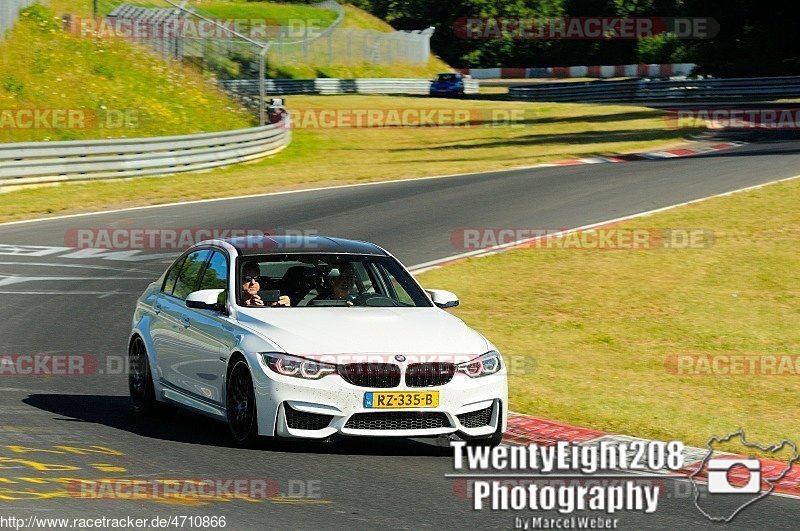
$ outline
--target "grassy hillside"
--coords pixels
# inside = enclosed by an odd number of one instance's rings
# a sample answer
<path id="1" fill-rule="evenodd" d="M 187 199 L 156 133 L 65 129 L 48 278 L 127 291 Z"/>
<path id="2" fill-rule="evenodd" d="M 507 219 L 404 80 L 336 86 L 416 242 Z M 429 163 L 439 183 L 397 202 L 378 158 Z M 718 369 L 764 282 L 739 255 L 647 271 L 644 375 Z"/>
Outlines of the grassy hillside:
<path id="1" fill-rule="evenodd" d="M 309 5 L 267 1 L 231 0 L 189 0 L 186 6 L 223 19 L 256 19 L 263 20 L 269 25 L 284 25 L 291 19 L 316 19 L 323 28 L 329 25 L 336 19 L 337 13 L 331 10 L 319 9 Z M 99 13 L 104 16 L 121 4 L 127 4 L 145 7 L 174 7 L 165 0 L 97 0 Z M 52 5 L 68 9 L 69 12 L 87 15 L 92 13 L 93 0 L 52 0 Z"/>
<path id="2" fill-rule="evenodd" d="M 325 61 L 314 60 L 313 56 L 307 59 L 286 61 L 274 54 L 270 54 L 272 64 L 268 67 L 267 76 L 272 78 L 361 77 L 400 77 L 429 78 L 439 72 L 452 70 L 449 66 L 433 54 L 426 65 L 414 65 L 402 64 L 378 65 L 365 63 L 328 65 Z M 268 25 L 287 25 L 289 21 L 313 20 L 316 28 L 328 27 L 336 18 L 337 14 L 331 10 L 319 9 L 308 5 L 282 2 L 235 0 L 190 0 L 187 6 L 221 19 L 264 19 Z M 371 30 L 390 33 L 394 29 L 386 22 L 352 5 L 343 3 L 345 15 L 340 28 Z M 84 16 L 91 16 L 92 0 L 46 0 L 57 14 L 68 13 Z M 171 7 L 167 0 L 98 0 L 100 14 L 106 14 L 119 4 L 126 3 L 150 7 Z M 337 46 L 346 46 L 343 40 Z"/>
<path id="3" fill-rule="evenodd" d="M 432 54 L 426 65 L 412 65 L 399 63 L 380 65 L 366 63 L 344 64 L 329 64 L 322 58 L 326 55 L 327 43 L 320 43 L 316 49 L 309 54 L 287 59 L 274 52 L 269 55 L 271 63 L 266 76 L 273 78 L 358 77 L 402 77 L 429 78 L 439 72 L 452 70 L 448 65 Z M 316 8 L 305 4 L 263 1 L 231 0 L 190 0 L 187 6 L 210 16 L 226 20 L 239 19 L 253 19 L 265 21 L 267 25 L 286 25 L 300 20 L 313 21 L 314 28 L 326 28 L 338 17 L 335 11 Z M 394 32 L 390 24 L 352 5 L 343 3 L 346 15 L 340 26 L 345 29 L 370 30 L 381 32 Z M 126 3 L 151 7 L 171 7 L 165 0 L 99 0 L 100 13 L 106 14 L 121 3 Z M 91 0 L 49 0 L 63 12 L 77 13 L 86 16 L 90 13 Z M 333 47 L 341 52 L 347 46 L 344 34 L 340 35 Z M 360 41 L 357 37 L 355 43 L 357 47 Z"/>
<path id="4" fill-rule="evenodd" d="M 342 23 L 342 27 L 346 28 L 361 29 L 370 29 L 383 32 L 389 32 L 394 31 L 391 25 L 385 21 L 361 9 L 350 4 L 343 4 L 345 11 L 345 17 Z"/>
<path id="5" fill-rule="evenodd" d="M 264 20 L 267 25 L 286 25 L 293 20 L 314 20 L 319 27 L 328 27 L 337 17 L 336 11 L 315 8 L 307 5 L 288 4 L 273 2 L 249 2 L 245 0 L 214 0 L 203 2 L 189 2 L 190 6 L 194 5 L 206 12 L 223 19 L 253 19 Z"/>
<path id="6" fill-rule="evenodd" d="M 186 134 L 252 126 L 252 115 L 223 93 L 210 86 L 192 69 L 160 60 L 144 49 L 121 40 L 95 40 L 76 37 L 63 30 L 60 19 L 52 9 L 37 4 L 23 12 L 19 22 L 0 44 L 0 108 L 6 112 L 0 125 L 0 142 L 58 140 Z M 49 128 L 20 128 L 26 125 L 13 114 L 18 109 L 69 109 L 85 118 L 81 127 L 56 127 L 52 122 Z"/>
<path id="7" fill-rule="evenodd" d="M 186 134 L 252 126 L 254 116 L 225 94 L 205 83 L 201 74 L 195 68 L 161 60 L 141 46 L 118 39 L 95 40 L 74 36 L 63 29 L 60 16 L 67 13 L 80 17 L 91 16 L 91 0 L 45 0 L 45 6 L 37 4 L 22 13 L 17 25 L 0 44 L 0 109 L 11 110 L 0 116 L 0 142 L 43 141 Z M 365 64 L 323 66 L 311 64 L 292 64 L 270 65 L 268 74 L 272 77 L 428 77 L 449 67 L 433 56 L 427 66 L 397 65 L 386 66 Z M 336 13 L 307 6 L 269 2 L 248 3 L 240 0 L 215 0 L 202 3 L 204 9 L 224 18 L 272 17 L 279 23 L 292 18 L 317 18 L 332 22 Z M 344 27 L 391 31 L 388 24 L 348 4 Z M 72 123 L 47 120 L 33 127 L 19 117 L 18 111 L 33 109 L 70 113 L 78 116 Z M 135 0 L 153 5 L 167 5 L 163 0 Z M 100 0 L 101 11 L 109 8 L 109 3 Z"/>

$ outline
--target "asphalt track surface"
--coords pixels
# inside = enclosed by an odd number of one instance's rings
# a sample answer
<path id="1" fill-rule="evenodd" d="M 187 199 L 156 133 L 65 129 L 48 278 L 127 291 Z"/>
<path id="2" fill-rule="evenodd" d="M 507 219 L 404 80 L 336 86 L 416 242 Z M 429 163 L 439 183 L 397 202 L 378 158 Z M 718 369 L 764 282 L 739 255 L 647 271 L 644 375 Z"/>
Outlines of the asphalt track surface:
<path id="1" fill-rule="evenodd" d="M 510 171 L 162 207 L 0 226 L 0 293 L 3 317 L 0 321 L 0 354 L 79 353 L 97 357 L 98 372 L 83 376 L 0 376 L 0 516 L 97 517 L 196 515 L 227 516 L 227 529 L 292 528 L 510 528 L 516 517 L 534 516 L 530 511 L 473 511 L 459 481 L 444 477 L 453 470 L 451 450 L 411 440 L 348 441 L 337 445 L 269 443 L 254 451 L 231 448 L 224 425 L 180 410 L 149 421 L 132 415 L 127 396 L 127 377 L 118 369 L 125 353 L 134 301 L 146 284 L 159 275 L 171 258 L 170 254 L 135 253 L 126 257 L 103 252 L 93 255 L 62 248 L 69 229 L 117 227 L 202 227 L 294 229 L 372 241 L 386 247 L 408 266 L 460 253 L 450 242 L 451 231 L 467 227 L 576 227 L 800 174 L 800 141 L 786 138 L 703 156 L 675 159 Z M 74 499 L 32 493 L 63 492 L 56 478 L 90 478 L 202 479 L 270 478 L 286 493 L 290 483 L 317 487 L 321 498 L 298 503 L 267 501 L 214 501 L 197 506 L 145 501 Z M 615 514 L 622 528 L 796 528 L 800 515 L 799 500 L 772 496 L 747 509 L 733 523 L 721 526 L 706 521 L 675 481 L 668 480 L 656 514 Z M 121 455 L 77 454 L 56 446 L 106 446 Z M 37 471 L 42 463 L 61 466 L 61 470 Z"/>

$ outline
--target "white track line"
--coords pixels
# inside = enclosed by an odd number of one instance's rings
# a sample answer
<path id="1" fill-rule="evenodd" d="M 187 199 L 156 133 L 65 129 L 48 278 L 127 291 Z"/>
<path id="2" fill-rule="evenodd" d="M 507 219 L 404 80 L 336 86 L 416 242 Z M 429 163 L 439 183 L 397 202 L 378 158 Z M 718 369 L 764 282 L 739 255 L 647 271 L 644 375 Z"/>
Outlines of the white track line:
<path id="1" fill-rule="evenodd" d="M 380 181 L 308 188 L 237 196 L 186 201 L 124 208 L 39 218 L 5 222 L 0 224 L 0 229 L 4 226 L 89 216 L 138 210 L 227 201 L 284 195 L 290 194 L 370 186 L 374 186 L 415 181 L 422 181 L 455 177 L 460 177 L 510 171 L 535 169 L 547 167 L 555 167 L 559 165 L 544 163 L 533 165 L 504 168 L 474 172 L 405 178 L 385 181 Z"/>
<path id="2" fill-rule="evenodd" d="M 438 268 L 447 263 L 473 257 L 487 256 L 508 250 L 514 247 L 546 238 L 557 237 L 579 231 L 586 230 L 614 223 L 647 216 L 676 208 L 701 202 L 715 198 L 728 196 L 739 193 L 762 188 L 771 185 L 789 181 L 800 178 L 800 175 L 790 177 L 717 194 L 643 212 L 611 219 L 557 232 L 519 240 L 482 249 L 467 252 L 418 264 L 407 268 L 415 274 L 420 274 L 430 270 Z"/>

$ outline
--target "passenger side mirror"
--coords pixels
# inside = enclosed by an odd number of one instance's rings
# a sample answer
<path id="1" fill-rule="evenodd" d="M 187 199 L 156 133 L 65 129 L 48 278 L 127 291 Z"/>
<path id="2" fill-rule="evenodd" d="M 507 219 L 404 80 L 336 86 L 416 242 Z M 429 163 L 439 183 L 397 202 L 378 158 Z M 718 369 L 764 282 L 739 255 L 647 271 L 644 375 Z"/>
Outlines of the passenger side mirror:
<path id="1" fill-rule="evenodd" d="M 226 315 L 228 314 L 226 300 L 226 293 L 224 289 L 207 289 L 190 293 L 185 301 L 186 307 L 197 309 L 205 309 L 219 312 Z"/>
<path id="2" fill-rule="evenodd" d="M 446 309 L 456 307 L 459 305 L 459 298 L 453 293 L 448 291 L 435 289 L 425 289 L 434 304 L 439 308 Z"/>

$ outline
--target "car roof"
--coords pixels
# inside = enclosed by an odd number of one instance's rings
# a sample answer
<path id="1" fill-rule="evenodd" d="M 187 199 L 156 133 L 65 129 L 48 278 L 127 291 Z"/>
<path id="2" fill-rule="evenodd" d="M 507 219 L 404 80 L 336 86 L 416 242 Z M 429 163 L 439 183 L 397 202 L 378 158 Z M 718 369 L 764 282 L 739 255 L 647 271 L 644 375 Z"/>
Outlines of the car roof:
<path id="1" fill-rule="evenodd" d="M 293 253 L 315 254 L 324 253 L 388 256 L 388 253 L 378 246 L 369 242 L 316 235 L 312 236 L 270 235 L 258 235 L 224 239 L 237 249 L 242 256 L 264 255 L 271 255 Z"/>

